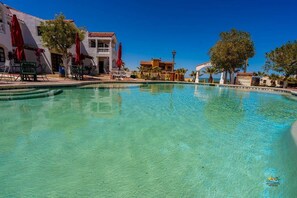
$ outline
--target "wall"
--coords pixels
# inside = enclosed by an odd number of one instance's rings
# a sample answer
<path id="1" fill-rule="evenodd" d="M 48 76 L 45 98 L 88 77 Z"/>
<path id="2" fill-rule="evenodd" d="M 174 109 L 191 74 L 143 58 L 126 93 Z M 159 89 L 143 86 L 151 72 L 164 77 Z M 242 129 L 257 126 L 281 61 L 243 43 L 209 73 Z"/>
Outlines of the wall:
<path id="1" fill-rule="evenodd" d="M 9 10 L 1 3 L 0 2 L 0 6 L 2 17 L 3 22 L 1 24 L 3 30 L 0 34 L 0 45 L 3 49 L 4 48 L 6 60 L 8 57 L 8 51 L 12 51 L 11 39 L 10 32 L 10 28 L 8 24 L 7 17 L 7 13 L 9 13 Z"/>
<path id="2" fill-rule="evenodd" d="M 5 5 L 0 2 L 0 6 L 3 11 L 3 25 L 6 33 L 0 33 L 0 46 L 4 48 L 6 57 L 7 57 L 9 51 L 14 50 L 11 44 L 10 27 L 8 24 L 11 20 L 13 14 L 15 14 L 19 20 L 22 32 L 25 45 L 33 48 L 41 48 L 45 50 L 45 51 L 42 55 L 41 59 L 41 63 L 44 64 L 47 69 L 47 72 L 51 72 L 52 65 L 51 60 L 51 53 L 47 48 L 43 46 L 41 36 L 38 36 L 37 28 L 44 20 L 34 16 L 12 9 L 8 9 Z M 81 53 L 85 55 L 93 56 L 93 60 L 88 58 L 83 61 L 84 65 L 98 65 L 97 57 L 99 56 L 97 52 L 97 48 L 89 48 L 88 38 L 88 32 L 86 32 L 85 39 L 81 43 Z M 115 52 L 116 38 L 114 35 L 112 38 L 106 37 L 108 38 L 101 38 L 108 41 L 112 40 L 111 52 L 103 57 L 110 58 L 111 61 L 107 64 L 111 68 L 116 66 L 115 64 L 117 56 Z M 26 60 L 36 62 L 35 50 L 29 50 L 25 49 Z M 75 45 L 73 45 L 69 51 L 75 56 Z M 93 38 L 96 39 L 101 39 L 99 38 Z M 97 71 L 98 73 L 98 66 Z"/>
<path id="3" fill-rule="evenodd" d="M 236 80 L 236 84 L 247 86 L 251 86 L 252 80 L 252 76 L 237 76 Z"/>

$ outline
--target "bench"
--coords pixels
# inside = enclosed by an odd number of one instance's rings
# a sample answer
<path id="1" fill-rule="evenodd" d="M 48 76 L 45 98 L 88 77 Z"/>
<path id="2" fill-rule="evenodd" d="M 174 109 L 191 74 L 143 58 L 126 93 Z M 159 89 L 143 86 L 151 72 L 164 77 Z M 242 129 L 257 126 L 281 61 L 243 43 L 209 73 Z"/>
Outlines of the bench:
<path id="1" fill-rule="evenodd" d="M 32 76 L 34 81 L 37 81 L 37 70 L 36 63 L 34 62 L 22 62 L 20 68 L 20 72 L 21 80 L 24 81 L 31 80 L 30 77 L 31 76 Z"/>

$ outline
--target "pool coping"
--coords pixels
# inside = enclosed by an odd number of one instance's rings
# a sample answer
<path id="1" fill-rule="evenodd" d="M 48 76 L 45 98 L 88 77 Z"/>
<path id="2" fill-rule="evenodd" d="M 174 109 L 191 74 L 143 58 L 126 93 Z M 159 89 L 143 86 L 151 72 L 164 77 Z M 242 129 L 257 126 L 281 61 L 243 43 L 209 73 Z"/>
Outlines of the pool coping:
<path id="1" fill-rule="evenodd" d="M 287 93 L 297 97 L 297 90 L 293 90 L 282 88 L 267 87 L 251 86 L 235 85 L 223 84 L 203 83 L 199 83 L 179 81 L 160 81 L 138 80 L 127 80 L 123 81 L 113 80 L 97 80 L 85 81 L 63 80 L 65 81 L 60 80 L 55 82 L 51 81 L 46 81 L 32 82 L 21 84 L 20 83 L 16 84 L 15 83 L 9 84 L 0 84 L 0 90 L 14 89 L 33 88 L 53 88 L 72 87 L 76 87 L 85 85 L 96 84 L 111 84 L 115 83 L 130 84 L 186 84 L 204 86 L 210 86 L 223 87 L 237 89 L 242 89 L 254 91 L 262 91 L 280 93 Z"/>
<path id="2" fill-rule="evenodd" d="M 291 127 L 291 135 L 294 141 L 296 146 L 297 146 L 297 121 L 295 121 Z"/>

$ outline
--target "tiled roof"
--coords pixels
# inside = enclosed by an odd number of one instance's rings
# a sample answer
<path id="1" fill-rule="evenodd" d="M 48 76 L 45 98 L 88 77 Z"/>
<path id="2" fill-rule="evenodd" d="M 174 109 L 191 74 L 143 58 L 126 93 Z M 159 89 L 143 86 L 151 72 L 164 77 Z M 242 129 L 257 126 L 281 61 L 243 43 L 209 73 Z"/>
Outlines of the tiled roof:
<path id="1" fill-rule="evenodd" d="M 116 34 L 113 32 L 89 32 L 88 35 L 90 37 L 112 37 Z"/>
<path id="2" fill-rule="evenodd" d="M 153 64 L 149 61 L 141 61 L 140 64 L 143 65 L 151 65 Z"/>
<path id="3" fill-rule="evenodd" d="M 245 73 L 239 72 L 238 71 L 237 76 L 253 76 L 253 73 Z"/>

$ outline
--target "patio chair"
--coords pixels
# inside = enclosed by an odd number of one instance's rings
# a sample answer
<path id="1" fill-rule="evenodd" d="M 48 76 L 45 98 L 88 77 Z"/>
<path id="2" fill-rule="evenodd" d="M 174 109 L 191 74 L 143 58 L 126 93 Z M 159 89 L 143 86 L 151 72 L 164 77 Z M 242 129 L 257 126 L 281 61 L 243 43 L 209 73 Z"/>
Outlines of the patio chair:
<path id="1" fill-rule="evenodd" d="M 123 69 L 120 73 L 120 77 L 122 78 L 126 78 L 127 76 L 126 77 L 126 73 Z"/>
<path id="2" fill-rule="evenodd" d="M 31 76 L 32 76 L 34 81 L 37 81 L 37 72 L 36 63 L 34 62 L 22 62 L 21 65 L 20 71 L 21 79 L 22 81 L 31 80 L 30 77 Z"/>
<path id="3" fill-rule="evenodd" d="M 9 79 L 12 81 L 14 79 L 13 75 L 11 75 L 10 71 L 11 69 L 10 60 L 5 60 L 5 61 L 4 65 L 0 66 L 0 80 L 4 79 L 2 78 Z"/>

